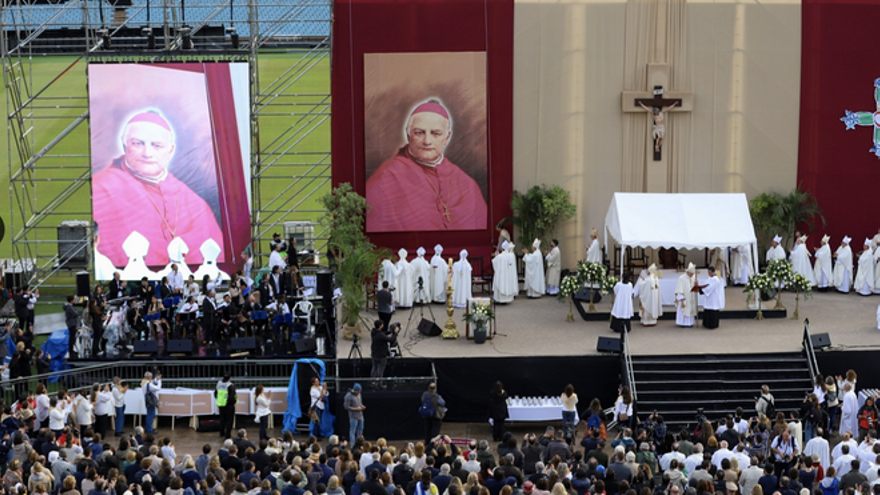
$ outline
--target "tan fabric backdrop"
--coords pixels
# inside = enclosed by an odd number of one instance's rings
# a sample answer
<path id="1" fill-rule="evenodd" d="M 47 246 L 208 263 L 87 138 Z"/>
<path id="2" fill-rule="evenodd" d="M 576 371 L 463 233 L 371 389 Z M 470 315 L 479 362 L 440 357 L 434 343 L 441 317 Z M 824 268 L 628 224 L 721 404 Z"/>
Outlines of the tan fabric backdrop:
<path id="1" fill-rule="evenodd" d="M 564 267 L 572 267 L 583 255 L 583 247 L 591 227 L 601 228 L 613 192 L 642 189 L 646 140 L 650 131 L 646 116 L 624 118 L 619 105 L 623 89 L 645 89 L 645 69 L 650 54 L 637 41 L 649 33 L 641 29 L 655 2 L 575 0 L 552 2 L 515 0 L 514 188 L 523 191 L 535 184 L 558 184 L 570 190 L 579 214 L 559 229 Z M 694 112 L 674 114 L 669 120 L 664 151 L 673 166 L 668 189 L 681 192 L 746 192 L 750 197 L 770 189 L 785 190 L 795 187 L 800 70 L 800 2 L 690 1 L 686 5 L 667 0 L 669 4 L 666 45 L 682 49 L 669 51 L 671 89 L 694 91 Z M 634 163 L 635 148 L 643 162 L 640 170 Z"/>

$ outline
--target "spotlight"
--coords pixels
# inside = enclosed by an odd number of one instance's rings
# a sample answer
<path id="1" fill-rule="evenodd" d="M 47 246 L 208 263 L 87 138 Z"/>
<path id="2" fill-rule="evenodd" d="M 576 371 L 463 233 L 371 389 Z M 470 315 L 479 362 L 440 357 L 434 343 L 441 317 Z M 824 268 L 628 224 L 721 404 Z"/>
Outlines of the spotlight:
<path id="1" fill-rule="evenodd" d="M 155 36 L 151 28 L 144 26 L 141 30 L 142 36 L 146 37 L 147 41 L 147 50 L 151 50 L 155 49 Z"/>
<path id="2" fill-rule="evenodd" d="M 191 35 L 191 28 L 188 26 L 183 26 L 180 30 L 182 36 L 181 49 L 184 50 L 191 50 L 195 47 Z"/>
<path id="3" fill-rule="evenodd" d="M 238 49 L 240 45 L 239 41 L 240 41 L 239 35 L 237 33 L 235 27 L 230 27 L 226 29 L 226 33 L 230 36 L 231 45 L 233 49 Z"/>
<path id="4" fill-rule="evenodd" d="M 103 28 L 96 31 L 96 33 L 102 40 L 102 50 L 111 50 L 111 39 L 109 29 Z"/>

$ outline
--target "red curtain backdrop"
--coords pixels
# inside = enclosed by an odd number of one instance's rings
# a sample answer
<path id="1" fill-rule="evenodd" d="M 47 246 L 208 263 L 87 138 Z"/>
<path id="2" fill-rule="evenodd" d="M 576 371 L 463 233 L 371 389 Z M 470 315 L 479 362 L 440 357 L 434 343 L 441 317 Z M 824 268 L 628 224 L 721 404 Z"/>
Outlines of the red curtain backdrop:
<path id="1" fill-rule="evenodd" d="M 486 230 L 461 232 L 429 232 L 370 234 L 371 242 L 396 250 L 403 246 L 413 255 L 417 247 L 424 246 L 429 252 L 437 242 L 444 246 L 444 257 L 457 257 L 460 248 L 466 248 L 472 256 L 489 254 L 495 235 L 494 225 L 503 218 L 509 216 L 512 190 L 513 68 L 513 0 L 411 0 L 405 1 L 383 0 L 339 0 L 334 3 L 332 82 L 332 181 L 334 186 L 348 181 L 360 195 L 364 195 L 366 182 L 364 166 L 364 84 L 364 53 L 466 51 L 487 51 L 489 182 L 487 203 L 489 222 Z M 490 267 L 487 259 L 483 266 Z"/>
<path id="2" fill-rule="evenodd" d="M 875 0 L 802 0 L 802 61 L 798 184 L 816 196 L 828 222 L 827 233 L 832 236 L 832 249 L 836 248 L 844 234 L 852 237 L 854 250 L 860 250 L 863 239 L 875 235 L 880 224 L 880 202 L 873 200 L 880 180 L 880 159 L 868 150 L 873 146 L 874 128 L 869 126 L 856 126 L 855 130 L 848 130 L 841 120 L 846 110 L 872 112 L 877 110 L 874 94 L 874 80 L 880 78 L 880 66 L 877 62 L 877 20 L 880 16 L 880 4 Z M 815 234 L 808 244 L 818 246 L 819 238 Z M 823 232 L 819 224 L 817 234 Z"/>

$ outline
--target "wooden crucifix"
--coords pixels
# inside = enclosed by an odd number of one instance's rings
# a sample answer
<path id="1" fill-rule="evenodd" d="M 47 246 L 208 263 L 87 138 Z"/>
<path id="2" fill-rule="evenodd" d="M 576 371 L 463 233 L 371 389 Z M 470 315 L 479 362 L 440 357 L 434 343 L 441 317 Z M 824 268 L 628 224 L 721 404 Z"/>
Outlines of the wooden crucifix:
<path id="1" fill-rule="evenodd" d="M 653 87 L 651 91 L 623 91 L 622 96 L 622 111 L 627 112 L 648 112 L 652 120 L 652 145 L 648 151 L 655 162 L 663 161 L 662 146 L 665 137 L 667 112 L 687 112 L 692 110 L 693 102 L 693 93 L 685 91 L 666 91 L 665 87 L 668 83 L 668 76 L 669 66 L 665 64 L 648 64 L 647 77 L 649 87 Z"/>

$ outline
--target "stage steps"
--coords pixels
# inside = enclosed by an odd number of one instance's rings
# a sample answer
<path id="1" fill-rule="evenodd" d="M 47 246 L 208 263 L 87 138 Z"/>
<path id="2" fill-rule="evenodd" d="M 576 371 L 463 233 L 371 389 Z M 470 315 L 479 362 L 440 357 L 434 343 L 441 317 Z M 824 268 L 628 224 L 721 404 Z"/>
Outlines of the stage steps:
<path id="1" fill-rule="evenodd" d="M 643 420 L 654 411 L 658 412 L 667 424 L 676 428 L 687 425 L 691 430 L 695 424 L 697 409 L 702 407 L 708 419 L 714 422 L 742 407 L 746 418 L 755 416 L 754 404 L 763 384 L 767 384 L 775 398 L 776 410 L 784 412 L 797 411 L 807 392 L 812 390 L 811 378 L 806 356 L 802 353 L 772 353 L 768 354 L 719 354 L 652 356 L 632 356 L 632 362 L 634 379 L 638 396 L 638 417 Z"/>

